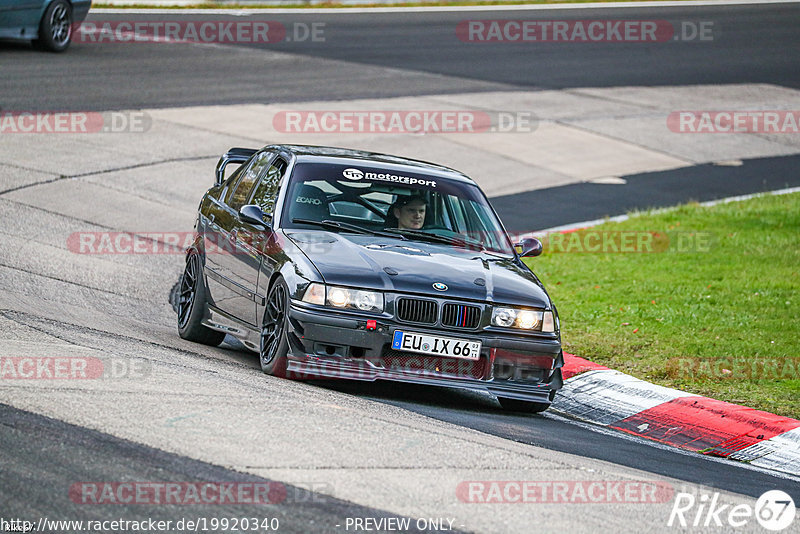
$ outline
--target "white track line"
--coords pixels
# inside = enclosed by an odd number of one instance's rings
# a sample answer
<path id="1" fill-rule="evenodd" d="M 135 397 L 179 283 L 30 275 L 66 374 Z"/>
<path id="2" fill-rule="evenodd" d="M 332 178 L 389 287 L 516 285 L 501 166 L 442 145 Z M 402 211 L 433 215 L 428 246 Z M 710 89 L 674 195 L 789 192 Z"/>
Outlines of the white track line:
<path id="1" fill-rule="evenodd" d="M 178 6 L 170 9 L 148 8 L 112 8 L 92 9 L 91 14 L 117 14 L 121 13 L 154 14 L 176 13 L 185 14 L 219 14 L 243 16 L 251 14 L 267 13 L 274 14 L 320 14 L 389 13 L 428 12 L 470 12 L 505 11 L 541 11 L 587 9 L 661 8 L 666 7 L 705 7 L 754 5 L 759 6 L 774 4 L 799 4 L 800 0 L 690 0 L 686 1 L 626 2 L 602 3 L 529 5 L 525 4 L 509 5 L 443 6 L 385 7 L 299 8 L 288 8 L 284 7 L 243 9 L 239 6 L 226 9 L 182 9 Z"/>

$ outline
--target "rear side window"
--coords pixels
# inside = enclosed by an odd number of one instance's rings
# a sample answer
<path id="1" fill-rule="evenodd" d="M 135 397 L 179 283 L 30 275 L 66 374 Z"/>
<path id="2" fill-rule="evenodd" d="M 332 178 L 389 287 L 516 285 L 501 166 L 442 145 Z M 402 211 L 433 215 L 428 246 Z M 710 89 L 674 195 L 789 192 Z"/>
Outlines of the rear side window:
<path id="1" fill-rule="evenodd" d="M 237 185 L 233 189 L 228 199 L 228 204 L 233 210 L 237 211 L 244 205 L 250 194 L 254 185 L 262 171 L 264 171 L 273 155 L 271 152 L 261 152 L 255 156 L 244 172 L 242 172 Z"/>

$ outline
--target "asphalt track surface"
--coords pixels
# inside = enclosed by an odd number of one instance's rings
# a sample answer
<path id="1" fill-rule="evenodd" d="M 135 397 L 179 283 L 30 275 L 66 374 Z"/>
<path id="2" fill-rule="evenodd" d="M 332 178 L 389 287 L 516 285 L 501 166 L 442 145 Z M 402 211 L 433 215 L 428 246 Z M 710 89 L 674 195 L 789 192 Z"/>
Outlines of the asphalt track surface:
<path id="1" fill-rule="evenodd" d="M 739 166 L 730 167 L 711 164 L 692 166 L 674 170 L 625 176 L 626 184 L 610 185 L 584 182 L 491 198 L 491 201 L 509 232 L 524 232 L 532 227 L 544 229 L 599 219 L 648 209 L 663 208 L 689 202 L 707 202 L 729 197 L 800 187 L 800 173 L 796 172 L 800 164 L 800 156 L 747 159 Z"/>
<path id="2" fill-rule="evenodd" d="M 688 483 L 731 491 L 756 497 L 768 489 L 783 489 L 796 500 L 800 492 L 800 484 L 777 480 L 769 473 L 752 471 L 743 478 L 740 466 L 709 460 L 696 454 L 687 454 L 667 447 L 661 448 L 613 433 L 586 432 L 588 427 L 577 425 L 567 419 L 548 413 L 536 417 L 533 424 L 530 416 L 504 414 L 490 398 L 476 394 L 471 395 L 455 390 L 440 391 L 414 386 L 401 390 L 388 384 L 363 385 L 359 384 L 326 384 L 322 385 L 390 404 L 431 417 L 523 443 L 624 465 L 659 475 L 670 476 L 680 473 L 680 478 Z"/>
<path id="3" fill-rule="evenodd" d="M 0 497 L 3 503 L 5 517 L 39 517 L 54 520 L 67 517 L 86 520 L 115 520 L 137 510 L 135 506 L 122 510 L 114 506 L 96 508 L 84 516 L 69 495 L 69 480 L 153 480 L 183 483 L 188 482 L 221 481 L 244 484 L 268 484 L 272 481 L 147 447 L 108 435 L 0 404 L 0 445 L 4 453 Z M 345 517 L 398 517 L 378 510 L 370 509 L 317 494 L 306 488 L 281 484 L 275 491 L 274 503 L 250 505 L 220 505 L 214 509 L 214 517 L 249 517 L 277 519 L 281 532 L 305 533 L 326 530 L 335 531 L 334 525 L 341 523 Z M 158 506 L 157 520 L 177 522 L 185 518 L 199 518 L 211 515 L 203 504 L 181 506 Z M 138 517 L 127 515 L 130 520 L 143 519 L 144 513 Z"/>
<path id="4" fill-rule="evenodd" d="M 219 15 L 186 15 L 187 20 L 279 21 L 292 33 L 295 24 L 324 24 L 324 42 L 298 41 L 238 45 L 267 51 L 262 59 L 242 61 L 232 45 L 218 48 L 175 46 L 170 52 L 154 54 L 151 47 L 125 43 L 76 45 L 64 56 L 35 53 L 28 45 L 0 44 L 0 107 L 7 110 L 113 110 L 195 105 L 330 100 L 523 89 L 704 84 L 765 83 L 800 88 L 800 70 L 796 52 L 800 47 L 800 5 L 770 5 L 589 10 L 505 11 L 355 14 L 351 13 L 261 14 L 238 17 Z M 652 43 L 464 43 L 456 37 L 456 25 L 466 19 L 512 19 L 550 20 L 622 19 L 631 20 L 664 20 L 673 24 L 713 22 L 713 41 L 672 41 Z M 90 14 L 88 22 L 157 20 L 164 15 L 130 14 Z"/>
<path id="5" fill-rule="evenodd" d="M 357 15 L 329 14 L 273 15 L 268 20 L 326 23 L 326 43 L 284 43 L 266 46 L 262 64 L 238 64 L 229 47 L 180 47 L 167 57 L 153 55 L 147 48 L 123 44 L 107 46 L 78 45 L 63 57 L 36 53 L 24 45 L 0 44 L 0 107 L 8 110 L 107 109 L 400 96 L 489 90 L 762 82 L 800 88 L 800 69 L 795 51 L 800 49 L 800 6 L 779 5 L 714 8 L 675 8 L 608 10 L 603 17 L 714 21 L 720 33 L 713 43 L 671 43 L 647 45 L 469 45 L 455 39 L 455 24 L 468 18 L 541 18 L 586 19 L 595 15 L 578 10 L 555 12 L 396 14 Z M 100 478 L 111 480 L 262 480 L 238 472 L 129 442 L 103 433 L 0 405 L 1 493 L 5 513 L 30 516 L 82 514 L 112 518 L 123 512 L 140 515 L 141 509 L 125 506 L 86 510 L 77 509 L 60 490 L 70 481 Z M 432 418 L 537 447 L 593 458 L 700 485 L 755 497 L 769 489 L 783 489 L 800 503 L 800 483 L 763 472 L 651 445 L 626 436 L 604 433 L 553 415 L 525 416 L 504 413 L 491 398 L 450 390 L 380 384 L 316 383 L 319 388 L 397 407 Z M 703 166 L 627 178 L 626 185 L 578 184 L 531 193 L 525 201 L 541 202 L 541 227 L 577 222 L 636 209 L 797 186 L 797 157 L 745 161 L 742 167 Z M 313 531 L 349 516 L 386 517 L 386 512 L 319 496 L 268 511 L 285 518 L 283 531 Z M 158 508 L 162 519 L 195 514 L 225 516 L 227 509 Z M 226 355 L 245 373 L 257 372 L 254 356 L 229 346 Z M 512 230 L 518 216 L 514 202 L 502 197 L 492 200 Z M 694 172 L 709 177 L 690 190 L 682 187 Z M 553 208 L 570 203 L 568 214 Z M 123 18 L 93 15 L 89 20 Z M 148 15 L 124 16 L 146 21 Z M 223 16 L 198 16 L 218 20 Z M 596 207 L 602 198 L 602 214 Z"/>

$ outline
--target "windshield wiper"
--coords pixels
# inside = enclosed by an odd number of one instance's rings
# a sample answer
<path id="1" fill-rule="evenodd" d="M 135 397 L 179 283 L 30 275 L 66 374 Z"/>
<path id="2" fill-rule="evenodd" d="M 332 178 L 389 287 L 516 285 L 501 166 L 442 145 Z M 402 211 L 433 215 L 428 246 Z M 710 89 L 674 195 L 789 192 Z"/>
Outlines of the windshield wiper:
<path id="1" fill-rule="evenodd" d="M 292 219 L 292 223 L 299 224 L 305 224 L 321 226 L 321 227 L 326 228 L 350 231 L 356 233 L 386 237 L 406 239 L 404 236 L 382 231 L 374 230 L 353 224 L 329 220 L 323 220 L 321 221 L 299 218 Z"/>
<path id="2" fill-rule="evenodd" d="M 485 246 L 479 242 L 456 237 L 443 236 L 438 234 L 434 234 L 420 230 L 406 229 L 386 229 L 385 231 L 393 234 L 409 236 L 432 242 L 466 247 L 467 248 L 477 247 L 482 251 L 486 250 Z"/>

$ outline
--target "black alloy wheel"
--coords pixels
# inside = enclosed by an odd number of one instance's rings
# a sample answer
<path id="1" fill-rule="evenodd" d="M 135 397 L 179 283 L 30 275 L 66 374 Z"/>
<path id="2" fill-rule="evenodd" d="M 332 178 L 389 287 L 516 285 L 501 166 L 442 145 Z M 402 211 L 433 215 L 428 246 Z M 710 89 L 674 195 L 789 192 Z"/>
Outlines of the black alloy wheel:
<path id="1" fill-rule="evenodd" d="M 178 300 L 178 330 L 181 337 L 188 340 L 217 347 L 224 339 L 226 334 L 209 328 L 202 324 L 205 312 L 206 296 L 205 284 L 203 280 L 203 276 L 201 259 L 199 253 L 193 252 L 188 257 L 183 275 L 181 279 Z"/>
<path id="2" fill-rule="evenodd" d="M 287 330 L 289 297 L 288 287 L 282 278 L 278 278 L 274 283 L 268 294 L 261 328 L 260 359 L 261 367 L 264 373 L 279 377 L 286 377 L 288 346 Z"/>

